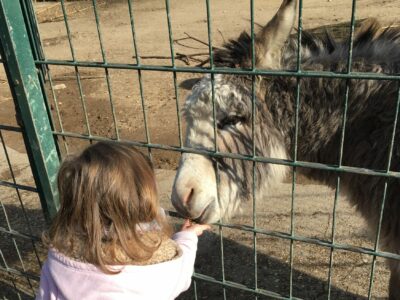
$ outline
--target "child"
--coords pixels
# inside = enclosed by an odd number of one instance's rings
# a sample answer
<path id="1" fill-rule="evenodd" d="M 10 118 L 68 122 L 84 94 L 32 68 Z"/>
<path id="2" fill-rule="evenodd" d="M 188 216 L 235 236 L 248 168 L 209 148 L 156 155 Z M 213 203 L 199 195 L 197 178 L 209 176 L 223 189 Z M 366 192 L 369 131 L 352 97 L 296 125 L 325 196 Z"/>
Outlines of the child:
<path id="1" fill-rule="evenodd" d="M 140 152 L 129 146 L 115 143 L 100 142 L 89 147 L 78 156 L 66 159 L 59 169 L 58 179 L 61 207 L 44 239 L 49 248 L 48 257 L 42 269 L 40 283 L 40 289 L 36 299 L 147 299 L 152 300 L 173 299 L 189 288 L 197 249 L 197 237 L 205 230 L 209 229 L 208 225 L 191 224 L 187 219 L 181 230 L 170 238 L 171 228 L 167 223 L 159 207 L 154 172 L 148 160 Z"/>

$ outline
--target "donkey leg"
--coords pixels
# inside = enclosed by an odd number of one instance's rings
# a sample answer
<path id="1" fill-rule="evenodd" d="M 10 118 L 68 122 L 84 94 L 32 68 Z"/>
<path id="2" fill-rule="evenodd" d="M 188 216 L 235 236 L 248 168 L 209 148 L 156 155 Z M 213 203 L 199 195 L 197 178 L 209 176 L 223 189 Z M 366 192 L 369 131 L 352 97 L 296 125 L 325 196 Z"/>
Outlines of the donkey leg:
<path id="1" fill-rule="evenodd" d="M 400 261 L 396 260 L 389 260 L 389 265 L 391 270 L 391 274 L 389 284 L 389 300 L 400 300 Z"/>

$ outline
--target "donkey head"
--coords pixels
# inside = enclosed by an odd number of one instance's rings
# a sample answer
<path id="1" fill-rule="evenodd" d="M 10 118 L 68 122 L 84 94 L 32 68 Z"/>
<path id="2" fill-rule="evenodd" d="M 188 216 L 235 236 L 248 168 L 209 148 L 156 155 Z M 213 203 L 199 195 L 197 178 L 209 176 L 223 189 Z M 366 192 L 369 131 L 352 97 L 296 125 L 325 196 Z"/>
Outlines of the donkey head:
<path id="1" fill-rule="evenodd" d="M 247 155 L 252 155 L 254 144 L 256 155 L 277 158 L 286 158 L 286 151 L 282 142 L 281 132 L 276 128 L 263 100 L 263 91 L 259 89 L 255 103 L 257 113 L 253 116 L 252 84 L 251 77 L 230 75 L 215 75 L 212 81 L 211 75 L 207 75 L 193 87 L 192 92 L 186 100 L 185 109 L 187 125 L 185 145 L 192 148 L 213 151 L 215 143 L 219 152 Z M 229 158 L 214 158 L 210 156 L 186 153 L 182 156 L 175 180 L 172 193 L 172 203 L 180 214 L 203 223 L 210 223 L 232 216 L 244 201 L 253 196 L 253 162 Z M 296 0 L 284 0 L 278 11 L 271 21 L 255 35 L 255 56 L 257 68 L 278 69 L 280 65 L 283 47 L 292 29 L 296 13 Z M 251 39 L 247 33 L 242 33 L 238 39 L 227 44 L 224 49 L 215 53 L 214 61 L 217 66 L 240 67 L 245 68 L 251 66 Z M 285 167 L 263 163 L 257 163 L 255 167 L 255 190 L 258 195 L 262 194 L 265 187 L 273 180 L 281 180 L 285 175 Z M 254 116 L 254 142 L 252 126 Z M 217 127 L 214 131 L 214 116 Z"/>

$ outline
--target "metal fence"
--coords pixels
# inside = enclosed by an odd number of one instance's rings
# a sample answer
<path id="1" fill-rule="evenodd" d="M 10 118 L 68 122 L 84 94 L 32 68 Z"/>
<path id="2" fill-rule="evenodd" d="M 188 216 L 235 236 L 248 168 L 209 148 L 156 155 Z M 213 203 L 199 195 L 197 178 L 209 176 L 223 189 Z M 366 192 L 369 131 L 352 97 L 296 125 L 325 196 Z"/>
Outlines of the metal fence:
<path id="1" fill-rule="evenodd" d="M 346 73 L 307 71 L 301 69 L 301 49 L 298 50 L 297 71 L 281 71 L 259 70 L 255 68 L 255 58 L 253 53 L 251 69 L 232 69 L 215 67 L 213 62 L 212 13 L 209 0 L 205 0 L 208 36 L 209 67 L 177 66 L 172 30 L 170 0 L 165 1 L 166 23 L 168 27 L 171 65 L 154 65 L 144 64 L 137 47 L 137 32 L 135 31 L 134 2 L 127 0 L 133 45 L 131 45 L 136 63 L 114 63 L 108 61 L 104 47 L 104 39 L 96 0 L 91 1 L 101 53 L 101 61 L 87 61 L 77 60 L 67 12 L 63 0 L 61 6 L 71 59 L 65 60 L 46 59 L 41 48 L 39 33 L 31 0 L 14 1 L 0 0 L 0 48 L 17 112 L 17 119 L 21 126 L 0 124 L 0 136 L 4 154 L 11 174 L 11 181 L 1 180 L 0 186 L 14 190 L 24 219 L 22 230 L 13 228 L 7 213 L 7 205 L 0 201 L 6 226 L 0 225 L 0 235 L 13 243 L 19 266 L 10 265 L 2 250 L 6 248 L 0 241 L 0 275 L 8 278 L 15 290 L 16 295 L 22 298 L 18 278 L 24 278 L 32 290 L 26 294 L 32 294 L 37 286 L 38 276 L 41 260 L 37 252 L 39 241 L 39 230 L 44 223 L 32 230 L 32 221 L 25 209 L 21 193 L 39 193 L 44 216 L 49 221 L 58 208 L 55 180 L 59 160 L 65 153 L 69 153 L 69 147 L 79 140 L 91 142 L 111 139 L 126 142 L 148 150 L 150 155 L 154 149 L 177 152 L 204 154 L 214 157 L 225 157 L 253 162 L 253 189 L 255 189 L 255 163 L 269 163 L 289 166 L 292 171 L 292 188 L 290 232 L 286 233 L 257 227 L 256 205 L 258 201 L 253 195 L 253 214 L 251 226 L 237 226 L 232 224 L 218 223 L 220 237 L 221 277 L 217 278 L 195 272 L 193 276 L 194 280 L 194 299 L 198 299 L 197 283 L 205 282 L 222 287 L 223 298 L 227 298 L 226 289 L 236 289 L 248 292 L 256 297 L 268 297 L 276 299 L 293 299 L 294 243 L 298 242 L 330 249 L 327 298 L 331 298 L 332 278 L 335 251 L 341 250 L 354 252 L 373 256 L 368 291 L 368 298 L 372 297 L 376 261 L 378 257 L 400 259 L 399 255 L 380 251 L 378 247 L 380 224 L 373 248 L 363 248 L 352 245 L 336 243 L 335 238 L 335 225 L 336 211 L 341 183 L 341 173 L 353 173 L 386 178 L 385 190 L 381 207 L 381 224 L 387 183 L 390 178 L 399 179 L 400 173 L 390 171 L 390 159 L 385 170 L 373 170 L 342 165 L 343 145 L 345 139 L 347 108 L 349 92 L 349 79 L 399 80 L 400 76 L 352 72 L 352 51 L 355 22 L 356 0 L 352 0 L 352 8 L 350 24 L 350 44 Z M 296 134 L 291 161 L 256 156 L 254 144 L 252 155 L 248 155 L 219 152 L 215 143 L 215 152 L 185 147 L 183 142 L 177 77 L 179 73 L 210 74 L 214 86 L 214 74 L 232 74 L 253 76 L 253 115 L 255 111 L 255 77 L 260 75 L 269 76 L 289 76 L 297 79 L 296 104 Z M 300 80 L 305 77 L 338 78 L 346 81 L 346 91 L 344 95 L 344 112 L 342 118 L 340 157 L 338 163 L 333 165 L 302 161 L 297 160 L 297 154 L 300 95 Z M 296 177 L 298 167 L 319 169 L 337 173 L 337 177 L 330 239 L 324 240 L 299 235 L 295 233 Z M 167 72 L 172 73 L 176 105 L 179 142 L 178 146 L 153 143 L 149 133 L 148 119 L 142 82 L 143 72 Z M 145 131 L 145 142 L 121 138 L 115 108 L 110 77 L 110 70 L 130 70 L 137 73 L 139 92 Z M 258 278 L 257 241 L 260 236 L 274 237 L 289 242 L 289 261 L 290 269 L 288 294 L 284 295 L 258 287 L 257 283 L 262 279 Z M 84 68 L 104 70 L 113 127 L 112 137 L 93 134 L 88 115 L 80 70 Z M 226 280 L 224 268 L 224 246 L 223 231 L 228 228 L 238 230 L 252 234 L 254 270 L 254 285 L 248 285 Z M 84 128 L 81 133 L 65 130 L 51 73 L 52 68 L 58 66 L 72 68 L 78 88 L 81 108 L 84 116 Z M 12 163 L 8 154 L 7 142 L 2 134 L 6 131 L 14 132 L 23 136 L 36 184 L 28 185 L 17 183 Z M 35 253 L 37 262 L 30 270 L 26 268 L 19 249 L 19 243 L 32 245 L 31 253 Z M 252 45 L 254 51 L 254 0 L 249 0 Z M 303 2 L 299 0 L 298 43 L 301 48 Z M 393 129 L 396 128 L 400 98 L 399 96 Z M 390 154 L 393 150 L 395 130 L 393 130 L 390 148 Z M 255 119 L 253 117 L 253 141 Z M 215 117 L 215 104 L 213 99 L 214 113 Z"/>
<path id="2" fill-rule="evenodd" d="M 37 158 L 38 154 L 42 155 L 42 161 L 49 154 L 45 151 L 41 154 L 43 139 L 39 144 L 37 140 L 44 130 L 49 131 L 46 136 L 52 144 L 53 139 L 49 128 L 37 128 L 37 121 L 29 122 L 26 117 L 30 114 L 32 101 L 37 103 L 33 111 L 35 118 L 46 112 L 41 110 L 40 103 L 36 101 L 42 94 L 33 60 L 30 42 L 35 42 L 32 34 L 28 40 L 23 18 L 27 19 L 26 8 L 30 3 L 23 3 L 24 14 L 18 2 L 8 5 L 0 4 L 0 66 L 2 73 L 7 75 L 9 91 L 7 85 L 7 81 L 1 82 L 2 100 L 2 112 L 15 117 L 6 122 L 2 121 L 0 125 L 1 156 L 1 175 L 0 182 L 1 196 L 0 203 L 1 207 L 0 222 L 0 274 L 1 298 L 6 299 L 26 299 L 35 294 L 39 284 L 39 274 L 43 259 L 47 250 L 43 248 L 40 238 L 42 232 L 46 227 L 45 215 L 49 219 L 49 213 L 52 209 L 43 202 L 45 210 L 40 210 L 40 201 L 44 201 L 45 197 L 52 199 L 53 195 L 45 195 L 47 177 L 52 174 L 41 166 Z M 12 13 L 14 19 L 10 22 L 9 17 Z M 32 98 L 28 95 L 32 92 Z M 11 31 L 14 26 L 15 30 Z"/>
<path id="3" fill-rule="evenodd" d="M 1 198 L 0 201 L 1 210 L 0 217 L 0 283 L 2 298 L 24 298 L 25 295 L 32 295 L 37 288 L 39 279 L 38 275 L 41 265 L 40 254 L 43 258 L 43 251 L 40 241 L 40 231 L 44 229 L 44 222 L 41 211 L 36 211 L 31 209 L 31 204 L 39 202 L 38 195 L 38 191 L 33 180 L 32 174 L 26 178 L 21 179 L 17 179 L 16 173 L 30 165 L 27 156 L 6 147 L 10 140 L 14 141 L 13 145 L 23 149 L 24 146 L 21 128 L 12 124 L 0 124 L 1 155 L 2 173 L 0 181 Z"/>

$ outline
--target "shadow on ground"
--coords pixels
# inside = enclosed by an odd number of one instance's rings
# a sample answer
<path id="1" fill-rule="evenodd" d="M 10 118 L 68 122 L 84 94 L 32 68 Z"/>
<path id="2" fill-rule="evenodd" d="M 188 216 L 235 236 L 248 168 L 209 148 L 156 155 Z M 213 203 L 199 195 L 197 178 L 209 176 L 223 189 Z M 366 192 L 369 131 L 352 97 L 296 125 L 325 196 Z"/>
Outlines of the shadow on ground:
<path id="1" fill-rule="evenodd" d="M 254 250 L 251 248 L 238 243 L 229 239 L 223 239 L 225 279 L 231 281 L 245 285 L 250 288 L 254 288 L 255 283 Z M 257 265 L 258 287 L 282 295 L 280 296 L 289 297 L 289 288 L 290 264 L 281 261 L 264 254 L 257 254 Z M 220 236 L 211 232 L 207 232 L 204 236 L 200 238 L 198 253 L 195 266 L 195 272 L 209 276 L 218 280 L 222 279 Z M 293 272 L 293 297 L 305 299 L 327 299 L 328 293 L 328 287 L 327 280 L 322 280 L 295 270 Z M 223 286 L 213 283 L 209 283 L 202 280 L 194 280 L 196 281 L 187 292 L 184 293 L 177 299 L 182 300 L 195 299 L 195 288 L 197 292 L 197 299 L 224 299 L 223 290 Z M 225 288 L 226 299 L 255 299 L 253 293 L 244 291 L 237 288 Z M 331 286 L 331 299 L 363 299 L 365 298 Z M 273 298 L 261 295 L 256 299 L 273 299 Z"/>
<path id="2" fill-rule="evenodd" d="M 254 274 L 255 268 L 253 248 L 234 241 L 230 239 L 224 238 L 223 243 L 225 280 L 242 284 L 252 289 L 255 285 L 255 278 Z M 290 264 L 286 261 L 279 260 L 269 255 L 257 253 L 257 265 L 258 287 L 281 295 L 289 298 L 289 290 Z M 210 276 L 218 280 L 222 279 L 221 247 L 220 236 L 212 232 L 206 232 L 200 239 L 198 253 L 195 266 L 196 273 Z M 39 276 L 40 271 L 37 258 L 32 243 L 28 240 L 18 237 L 14 239 L 18 246 L 24 265 L 22 266 L 12 238 L 9 234 L 1 233 L 0 248 L 6 260 L 8 266 L 21 271 L 25 268 L 30 273 Z M 328 295 L 328 287 L 327 280 L 319 279 L 294 269 L 293 274 L 293 284 L 292 288 L 294 297 L 305 299 L 326 299 Z M 19 299 L 18 292 L 21 299 L 33 299 L 33 290 L 37 289 L 38 282 L 32 280 L 28 282 L 26 278 L 12 276 L 6 272 L 0 270 L 0 297 L 6 299 Z M 224 291 L 221 285 L 196 279 L 189 290 L 177 298 L 181 300 L 196 299 L 194 289 L 197 291 L 197 299 L 224 299 Z M 225 288 L 226 299 L 253 299 L 255 294 L 235 288 Z M 362 299 L 364 298 L 333 286 L 331 286 L 331 299 Z M 20 214 L 17 207 L 8 204 L 5 208 L 11 219 Z M 37 252 L 41 262 L 45 259 L 46 251 L 39 242 Z M 27 210 L 27 214 L 36 218 L 40 216 L 41 210 Z M 266 296 L 260 295 L 257 299 L 273 299 Z M 0 261 L 0 265 L 4 268 L 4 262 Z M 0 218 L 0 226 L 4 225 L 2 221 Z M 21 224 L 18 229 L 24 230 Z"/>
<path id="3" fill-rule="evenodd" d="M 4 282 L 0 282 L 0 286 L 1 294 L 0 292 L 1 299 L 10 300 L 29 300 L 34 299 L 34 296 L 33 296 L 22 291 L 17 288 L 14 288 L 12 284 L 9 284 Z"/>
<path id="4" fill-rule="evenodd" d="M 29 226 L 20 205 L 6 204 L 2 203 L 0 210 L 0 274 L 0 299 L 34 299 L 34 293 L 37 289 L 39 284 L 40 267 L 46 256 L 47 250 L 40 241 L 40 235 L 45 226 L 43 215 L 41 209 L 30 209 L 25 207 L 26 216 L 28 217 Z M 9 225 L 15 234 L 13 235 L 9 234 Z M 8 272 L 4 270 L 8 267 L 15 272 Z M 23 276 L 23 272 L 30 274 L 29 278 Z M 33 238 L 28 237 L 33 236 Z"/>

